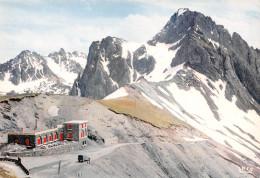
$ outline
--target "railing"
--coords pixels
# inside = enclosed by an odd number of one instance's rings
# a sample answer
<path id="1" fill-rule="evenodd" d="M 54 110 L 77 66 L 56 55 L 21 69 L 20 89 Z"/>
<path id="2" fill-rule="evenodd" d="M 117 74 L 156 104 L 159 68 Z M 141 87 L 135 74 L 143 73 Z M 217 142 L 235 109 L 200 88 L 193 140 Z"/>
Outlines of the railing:
<path id="1" fill-rule="evenodd" d="M 28 169 L 24 167 L 24 166 L 21 162 L 21 158 L 20 160 L 19 156 L 17 160 L 12 158 L 8 158 L 7 157 L 3 158 L 0 158 L 0 161 L 6 161 L 13 162 L 18 166 L 28 175 L 30 174 L 28 173 L 30 173 Z"/>

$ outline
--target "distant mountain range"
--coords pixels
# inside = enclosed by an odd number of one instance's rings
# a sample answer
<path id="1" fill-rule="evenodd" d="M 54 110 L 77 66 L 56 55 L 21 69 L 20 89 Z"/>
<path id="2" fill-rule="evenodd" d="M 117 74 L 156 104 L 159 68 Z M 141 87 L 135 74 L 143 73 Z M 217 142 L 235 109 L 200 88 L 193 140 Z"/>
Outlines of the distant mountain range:
<path id="1" fill-rule="evenodd" d="M 82 73 L 87 61 L 87 55 L 83 53 L 75 52 L 71 53 L 65 52 L 65 50 L 61 48 L 58 52 L 52 52 L 47 56 L 43 56 L 33 52 L 27 50 L 23 51 L 16 57 L 0 65 L 0 83 L 1 87 L 0 92 L 3 95 L 8 93 L 12 94 L 17 93 L 28 93 L 32 92 L 43 93 L 68 94 L 71 89 L 72 85 L 74 81 L 80 73 Z"/>

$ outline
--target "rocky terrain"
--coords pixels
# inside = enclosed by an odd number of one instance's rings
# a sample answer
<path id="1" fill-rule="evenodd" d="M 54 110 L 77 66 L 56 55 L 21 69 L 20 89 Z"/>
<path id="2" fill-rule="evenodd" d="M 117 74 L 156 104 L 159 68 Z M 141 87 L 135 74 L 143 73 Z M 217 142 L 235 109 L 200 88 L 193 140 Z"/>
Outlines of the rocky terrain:
<path id="1" fill-rule="evenodd" d="M 180 9 L 170 19 L 161 31 L 151 40 L 140 46 L 136 46 L 121 39 L 113 37 L 108 37 L 99 42 L 93 42 L 89 51 L 88 62 L 82 76 L 77 79 L 70 94 L 96 99 L 113 99 L 132 96 L 133 90 L 155 106 L 168 111 L 175 117 L 189 124 L 218 142 L 249 156 L 255 162 L 260 163 L 260 129 L 259 80 L 259 67 L 260 61 L 259 50 L 249 46 L 237 33 L 230 34 L 222 25 L 218 25 L 209 17 L 197 12 L 186 9 Z M 114 108 L 110 103 L 108 107 Z M 111 91 L 115 92 L 108 96 Z"/>
<path id="2" fill-rule="evenodd" d="M 36 92 L 41 93 L 49 93 L 64 94 L 68 94 L 71 89 L 72 85 L 74 81 L 80 73 L 82 73 L 84 68 L 86 64 L 86 55 L 82 53 L 76 52 L 71 53 L 65 52 L 65 50 L 61 48 L 60 51 L 51 53 L 47 56 L 43 56 L 39 54 L 27 50 L 23 51 L 16 57 L 0 65 L 0 95 L 11 94 Z"/>
<path id="3" fill-rule="evenodd" d="M 226 98 L 230 100 L 233 94 L 238 98 L 238 105 L 243 109 L 256 109 L 259 113 L 259 108 L 255 103 L 251 103 L 252 98 L 259 103 L 260 99 L 259 91 L 260 55 L 259 50 L 249 46 L 237 33 L 230 34 L 222 25 L 218 25 L 210 18 L 198 12 L 191 11 L 187 9 L 181 9 L 173 15 L 165 26 L 153 39 L 142 45 L 136 45 L 115 37 L 109 37 L 105 38 L 101 41 L 96 41 L 91 44 L 88 57 L 88 62 L 82 76 L 76 81 L 77 83 L 72 89 L 71 94 L 97 99 L 101 99 L 126 84 L 138 81 L 139 78 L 144 78 L 150 82 L 161 82 L 171 79 L 182 65 L 186 66 L 204 75 L 212 81 L 216 81 L 220 80 L 227 83 Z"/>
<path id="4" fill-rule="evenodd" d="M 38 131 L 54 127 L 64 121 L 75 119 L 87 119 L 89 122 L 89 127 L 93 128 L 104 140 L 105 144 L 89 140 L 87 146 L 81 150 L 49 156 L 37 157 L 23 157 L 22 162 L 30 171 L 32 177 L 70 177 L 85 177 L 86 175 L 94 177 L 177 177 L 257 177 L 260 175 L 259 164 L 251 160 L 247 156 L 236 151 L 231 148 L 225 147 L 209 138 L 207 136 L 184 123 L 180 123 L 175 117 L 171 120 L 179 122 L 163 127 L 149 120 L 144 121 L 143 115 L 137 118 L 129 114 L 119 114 L 97 101 L 92 101 L 86 98 L 56 95 L 40 95 L 38 96 L 21 98 L 16 100 L 13 98 L 4 100 L 1 104 L 1 109 L 6 108 L 7 103 L 10 109 L 2 112 L 9 116 L 12 122 L 0 123 L 5 128 L 1 128 L 2 141 L 4 142 L 8 131 L 18 131 L 23 127 L 25 131 L 34 131 L 34 120 L 38 118 Z M 91 159 L 91 164 L 77 163 L 77 154 L 87 154 Z M 60 174 L 57 174 L 57 168 L 59 160 L 62 161 Z M 139 96 L 139 99 L 145 101 L 145 97 Z M 153 106 L 146 105 L 148 111 Z M 155 115 L 158 110 L 149 115 Z M 0 116 L 2 121 L 7 119 Z M 36 118 L 34 113 L 38 113 Z"/>
<path id="5" fill-rule="evenodd" d="M 51 156 L 23 158 L 25 164 L 31 171 L 32 176 L 39 177 L 45 175 L 56 177 L 84 177 L 88 175 L 92 177 L 240 177 L 260 177 L 259 169 L 260 161 L 260 95 L 259 91 L 260 55 L 259 49 L 251 47 L 236 33 L 231 34 L 221 25 L 217 25 L 211 18 L 188 9 L 179 9 L 170 19 L 163 29 L 150 40 L 142 45 L 137 45 L 115 37 L 107 37 L 90 45 L 86 68 L 78 70 L 78 63 L 70 62 L 71 56 L 82 56 L 77 53 L 66 53 L 62 50 L 52 53 L 47 57 L 28 52 L 0 66 L 0 79 L 6 78 L 7 74 L 12 82 L 31 81 L 46 76 L 52 80 L 58 80 L 55 84 L 69 87 L 65 89 L 47 84 L 56 90 L 47 90 L 56 93 L 67 93 L 72 85 L 70 96 L 54 95 L 25 95 L 0 98 L 0 141 L 5 145 L 7 132 L 18 131 L 22 128 L 26 131 L 35 131 L 35 125 L 36 119 L 38 124 L 37 131 L 55 127 L 65 121 L 77 119 L 89 119 L 89 125 L 105 140 L 103 145 L 92 140 L 88 140 L 88 146 L 81 150 Z M 15 70 L 21 71 L 18 65 L 13 65 L 14 61 L 21 60 L 36 66 L 44 66 L 23 75 Z M 90 155 L 92 161 L 90 165 L 76 163 L 78 153 Z M 73 79 L 62 74 L 56 64 L 73 74 Z M 58 160 L 62 160 L 62 172 L 57 175 L 57 164 Z M 29 61 L 37 58 L 35 64 Z M 45 89 L 45 85 L 41 85 L 41 89 Z M 15 79 L 16 73 L 20 76 Z M 42 65 L 47 63 L 52 65 Z"/>

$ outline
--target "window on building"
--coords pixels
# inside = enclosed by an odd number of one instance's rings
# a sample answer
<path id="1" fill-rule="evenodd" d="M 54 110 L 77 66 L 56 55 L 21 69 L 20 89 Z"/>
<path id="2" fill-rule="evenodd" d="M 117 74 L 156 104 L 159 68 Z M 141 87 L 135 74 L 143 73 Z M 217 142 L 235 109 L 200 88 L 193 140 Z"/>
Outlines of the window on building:
<path id="1" fill-rule="evenodd" d="M 68 133 L 68 138 L 72 138 L 72 133 Z"/>
<path id="2" fill-rule="evenodd" d="M 68 129 L 71 129 L 71 124 L 68 124 Z"/>

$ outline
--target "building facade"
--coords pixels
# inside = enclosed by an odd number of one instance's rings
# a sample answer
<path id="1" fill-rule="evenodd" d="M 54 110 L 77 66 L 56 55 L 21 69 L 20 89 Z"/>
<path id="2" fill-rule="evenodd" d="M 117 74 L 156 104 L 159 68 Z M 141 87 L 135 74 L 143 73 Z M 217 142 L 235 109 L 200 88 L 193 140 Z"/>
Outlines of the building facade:
<path id="1" fill-rule="evenodd" d="M 41 145 L 46 145 L 61 141 L 67 140 L 68 141 L 82 141 L 82 144 L 86 144 L 86 139 L 88 135 L 87 130 L 87 122 L 89 121 L 83 120 L 71 120 L 73 121 L 64 122 L 61 126 L 60 124 L 57 128 L 44 131 L 36 132 L 33 133 L 15 132 L 8 133 L 8 143 L 16 143 L 21 145 L 25 145 L 28 148 L 35 148 L 43 146 Z"/>
<path id="2" fill-rule="evenodd" d="M 63 123 L 63 130 L 65 139 L 71 141 L 78 141 L 82 139 L 87 136 L 87 123 L 86 121 L 82 121 L 72 120 L 73 121 L 68 121 Z"/>

